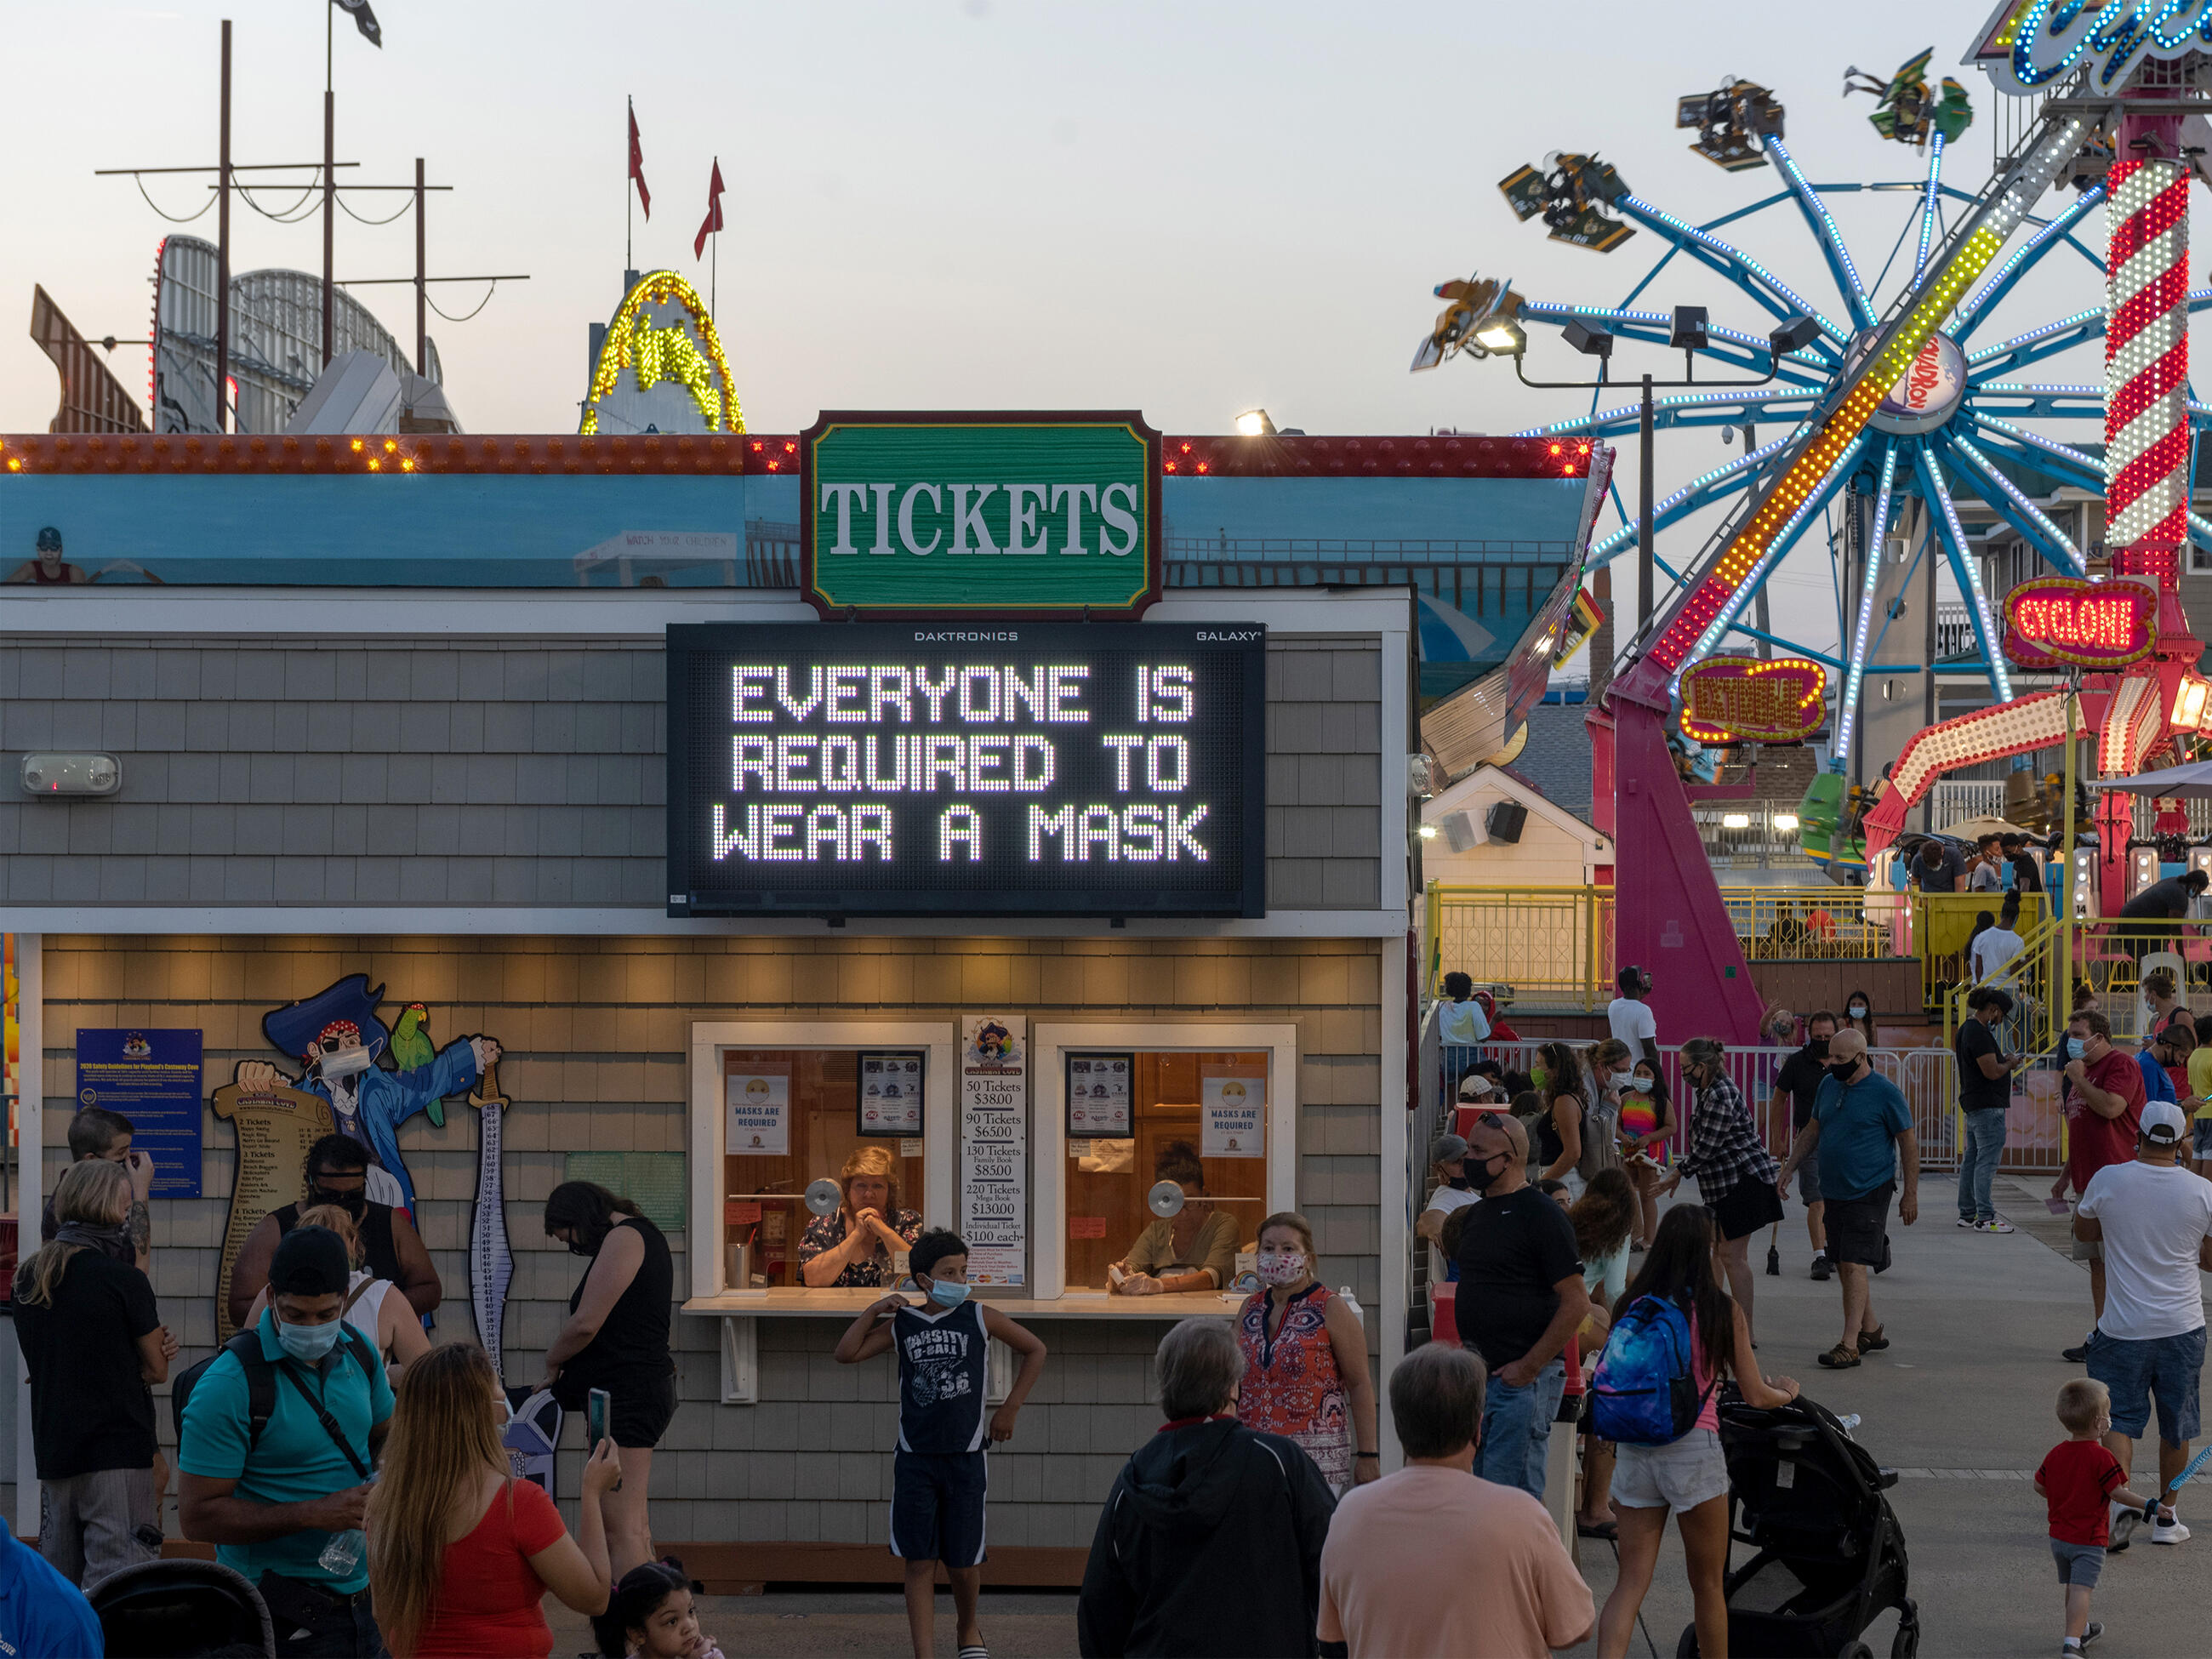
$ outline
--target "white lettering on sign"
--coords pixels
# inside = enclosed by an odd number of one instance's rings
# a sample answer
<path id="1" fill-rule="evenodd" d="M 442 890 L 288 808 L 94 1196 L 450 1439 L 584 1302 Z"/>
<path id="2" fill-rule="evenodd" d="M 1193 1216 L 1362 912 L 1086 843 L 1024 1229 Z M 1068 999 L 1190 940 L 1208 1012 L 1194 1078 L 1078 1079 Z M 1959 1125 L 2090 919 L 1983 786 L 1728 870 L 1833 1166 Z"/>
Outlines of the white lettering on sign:
<path id="1" fill-rule="evenodd" d="M 1020 1016 L 968 1015 L 962 1020 L 961 1073 L 959 1231 L 969 1247 L 968 1275 L 970 1284 L 1018 1286 L 1025 1283 L 1027 1097 L 1025 1020 Z"/>

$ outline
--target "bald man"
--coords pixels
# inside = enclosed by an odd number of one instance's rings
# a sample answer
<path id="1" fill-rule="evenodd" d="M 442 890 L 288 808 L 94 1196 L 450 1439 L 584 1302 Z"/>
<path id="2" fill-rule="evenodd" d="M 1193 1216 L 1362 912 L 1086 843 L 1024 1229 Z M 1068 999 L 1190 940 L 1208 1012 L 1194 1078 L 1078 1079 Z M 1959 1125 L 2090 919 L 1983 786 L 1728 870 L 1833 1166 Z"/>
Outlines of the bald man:
<path id="1" fill-rule="evenodd" d="M 1778 1190 L 1786 1196 L 1790 1178 L 1800 1164 L 1817 1152 L 1829 1252 L 1841 1285 L 1844 1317 L 1843 1338 L 1817 1360 L 1825 1370 L 1856 1368 L 1864 1355 L 1891 1346 L 1871 1306 L 1870 1275 L 1886 1270 L 1890 1258 L 1887 1229 L 1890 1201 L 1902 1179 L 1898 1217 L 1908 1227 L 1917 1219 L 1918 1150 L 1910 1111 L 1899 1089 L 1870 1068 L 1864 1035 L 1848 1026 L 1829 1042 L 1828 1077 L 1820 1085 L 1812 1117 L 1798 1134 L 1778 1181 Z"/>

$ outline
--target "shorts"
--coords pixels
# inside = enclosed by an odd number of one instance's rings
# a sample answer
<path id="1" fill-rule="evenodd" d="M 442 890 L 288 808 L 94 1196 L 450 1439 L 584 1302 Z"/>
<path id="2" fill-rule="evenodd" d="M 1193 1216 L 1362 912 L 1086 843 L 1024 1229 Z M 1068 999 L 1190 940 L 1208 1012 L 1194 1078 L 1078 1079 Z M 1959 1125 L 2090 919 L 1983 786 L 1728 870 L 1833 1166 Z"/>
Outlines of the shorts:
<path id="1" fill-rule="evenodd" d="M 1827 1253 L 1831 1261 L 1863 1265 L 1880 1273 L 1891 1264 L 1886 1224 L 1894 1187 L 1887 1184 L 1873 1192 L 1856 1198 L 1826 1200 L 1824 1216 Z"/>
<path id="2" fill-rule="evenodd" d="M 2058 1580 L 2062 1585 L 2093 1589 L 2099 1583 L 2106 1552 L 2104 1546 L 2084 1545 L 2052 1538 L 2050 1542 L 2057 1572 Z"/>
<path id="3" fill-rule="evenodd" d="M 1639 1508 L 1667 1508 L 1680 1513 L 1728 1493 L 1730 1486 L 1725 1459 L 1717 1431 L 1707 1428 L 1693 1428 L 1678 1440 L 1661 1447 L 1624 1443 L 1618 1445 L 1611 1493 L 1613 1503 Z"/>
<path id="4" fill-rule="evenodd" d="M 2076 1237 L 2071 1240 L 2070 1258 L 2075 1261 L 2100 1262 L 2104 1260 L 2104 1247 L 2101 1240 L 2087 1241 Z"/>
<path id="5" fill-rule="evenodd" d="M 1754 1233 L 1783 1219 L 1784 1210 L 1772 1182 L 1745 1178 L 1707 1204 L 1723 1239 L 1731 1242 Z"/>
<path id="6" fill-rule="evenodd" d="M 2212 1118 L 2200 1117 L 2193 1121 L 2193 1158 L 2198 1161 L 2212 1161 Z"/>
<path id="7" fill-rule="evenodd" d="M 982 1450 L 948 1454 L 921 1454 L 901 1449 L 896 1452 L 889 1539 L 891 1553 L 905 1560 L 942 1560 L 950 1569 L 978 1566 L 987 1559 L 985 1529 L 988 1454 Z"/>
<path id="8" fill-rule="evenodd" d="M 571 1387 L 565 1377 L 555 1394 L 564 1410 L 580 1423 L 584 1422 L 589 1389 L 603 1387 L 609 1395 L 608 1432 L 618 1448 L 650 1449 L 655 1447 L 672 1419 L 678 1401 L 673 1370 L 664 1374 L 631 1373 Z"/>
<path id="9" fill-rule="evenodd" d="M 1801 1201 L 1807 1206 L 1825 1202 L 1820 1178 L 1818 1157 L 1806 1158 L 1795 1174 Z"/>
<path id="10" fill-rule="evenodd" d="M 2160 1441 L 2179 1447 L 2196 1438 L 2200 1430 L 2199 1380 L 2206 1352 L 2206 1329 L 2201 1326 L 2192 1331 L 2154 1339 L 2128 1340 L 2093 1331 L 2087 1344 L 2087 1369 L 2089 1377 L 2104 1384 L 2111 1395 L 2112 1430 L 2131 1439 L 2142 1438 L 2155 1401 Z"/>

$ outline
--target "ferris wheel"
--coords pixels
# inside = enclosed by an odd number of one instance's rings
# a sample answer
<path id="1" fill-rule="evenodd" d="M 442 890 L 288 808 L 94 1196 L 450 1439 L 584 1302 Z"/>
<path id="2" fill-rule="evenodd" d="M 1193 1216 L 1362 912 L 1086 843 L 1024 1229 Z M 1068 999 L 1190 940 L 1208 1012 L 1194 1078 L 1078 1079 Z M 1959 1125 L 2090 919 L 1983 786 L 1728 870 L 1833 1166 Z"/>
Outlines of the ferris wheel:
<path id="1" fill-rule="evenodd" d="M 1928 88 L 1923 52 L 1885 82 L 1868 76 L 1846 87 L 1877 93 L 1876 131 L 1924 155 L 1917 179 L 1893 185 L 1811 182 L 1783 138 L 1784 109 L 1769 90 L 1742 80 L 1678 101 L 1676 126 L 1698 130 L 1689 149 L 1732 173 L 1772 167 L 1778 189 L 1706 224 L 1693 223 L 1642 195 L 1595 155 L 1556 154 L 1502 180 L 1501 188 L 1523 220 L 1543 219 L 1553 240 L 1610 253 L 1642 233 L 1660 245 L 1659 257 L 1613 306 L 1521 297 L 1503 283 L 1468 279 L 1437 289 L 1450 302 L 1413 362 L 1425 369 L 1463 349 L 1478 356 L 1516 351 L 1526 327 L 1556 326 L 1588 349 L 1591 331 L 1656 345 L 1680 344 L 1674 313 L 1638 307 L 1660 276 L 1685 261 L 1723 281 L 1783 328 L 1771 334 L 1707 323 L 1703 355 L 1722 364 L 1775 374 L 1759 389 L 1692 390 L 1655 398 L 1655 428 L 1735 428 L 1746 434 L 1745 453 L 1657 495 L 1654 524 L 1659 532 L 1717 507 L 1726 514 L 1862 360 L 1893 295 L 1918 285 L 1954 213 L 1978 198 L 1944 181 L 1947 151 L 1972 117 L 1955 81 Z M 2086 222 L 2107 198 L 2100 152 L 2093 142 L 2069 170 L 2076 194 L 1962 298 L 1873 413 L 1850 456 L 1796 511 L 1745 587 L 1761 590 L 1794 551 L 1809 545 L 1832 561 L 1844 536 L 1839 495 L 1872 498 L 1868 544 L 1879 549 L 1917 499 L 1930 532 L 1922 556 L 1944 561 L 1959 588 L 1994 701 L 2013 698 L 1990 601 L 1951 495 L 1961 487 L 1980 498 L 2057 574 L 2083 575 L 2086 553 L 2008 474 L 2008 466 L 2103 495 L 2102 454 L 2078 446 L 2103 437 L 2105 386 L 2044 380 L 2037 365 L 2105 336 L 2103 228 Z M 1881 560 L 1867 558 L 1859 592 L 1841 597 L 1844 624 L 1838 658 L 1771 632 L 1764 638 L 1843 671 L 1832 767 L 1848 755 L 1869 661 L 1894 617 L 1875 608 Z M 1812 237 L 1834 295 L 1824 302 L 1801 294 L 1740 243 L 1742 224 L 1778 210 Z M 2082 310 L 2026 327 L 1998 320 L 2024 278 L 2047 258 L 2064 252 L 2094 268 Z M 1911 204 L 1903 228 L 1880 267 L 1862 266 L 1827 205 L 1830 197 L 1893 191 Z M 1641 401 L 1606 407 L 1601 392 L 1587 415 L 1528 428 L 1521 436 L 1617 437 L 1639 430 Z M 1614 490 L 1611 498 L 1620 527 L 1594 536 L 1586 564 L 1599 568 L 1638 546 L 1636 517 Z M 2058 441 L 2022 422 L 2086 422 L 2078 443 Z M 2191 542 L 2212 549 L 2212 522 L 2191 515 Z M 2212 410 L 2191 398 L 2191 437 L 2212 422 Z M 2191 313 L 2212 306 L 2209 287 L 2188 294 Z M 1773 428 L 1775 441 L 1754 446 L 1751 434 Z"/>

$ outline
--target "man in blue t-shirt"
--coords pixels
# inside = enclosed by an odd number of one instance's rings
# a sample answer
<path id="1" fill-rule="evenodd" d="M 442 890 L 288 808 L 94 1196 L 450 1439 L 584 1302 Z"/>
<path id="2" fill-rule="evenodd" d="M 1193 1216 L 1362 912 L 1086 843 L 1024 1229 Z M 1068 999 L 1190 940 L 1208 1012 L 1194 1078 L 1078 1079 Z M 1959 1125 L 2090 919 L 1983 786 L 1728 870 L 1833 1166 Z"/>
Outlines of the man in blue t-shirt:
<path id="1" fill-rule="evenodd" d="M 221 1352 L 193 1386 L 185 1407 L 179 1454 L 180 1523 L 186 1538 L 216 1544 L 218 1559 L 256 1585 L 276 1624 L 282 1653 L 325 1659 L 370 1659 L 384 1650 L 370 1611 L 362 1524 L 374 1455 L 388 1427 L 394 1398 L 382 1365 L 372 1352 L 365 1366 L 342 1316 L 350 1265 L 344 1243 L 329 1229 L 295 1227 L 276 1247 L 269 1278 L 270 1304 L 256 1329 L 262 1357 L 274 1370 L 271 1412 L 258 1439 L 252 1437 L 250 1382 L 238 1354 Z M 335 1434 L 322 1425 L 318 1405 L 335 1424 Z M 332 1565 L 323 1559 L 335 1542 Z"/>
<path id="2" fill-rule="evenodd" d="M 1887 1228 L 1889 1203 L 1903 1170 L 1899 1218 L 1907 1226 L 1917 1218 L 1918 1150 L 1910 1111 L 1899 1089 L 1869 1067 L 1863 1034 L 1846 1026 L 1829 1043 L 1828 1077 L 1820 1085 L 1811 1119 L 1800 1132 L 1778 1180 L 1778 1191 L 1786 1197 L 1790 1177 L 1807 1158 L 1818 1155 L 1829 1253 L 1841 1285 L 1844 1316 L 1844 1337 L 1817 1360 L 1826 1369 L 1856 1368 L 1863 1355 L 1891 1346 L 1871 1305 L 1869 1273 L 1885 1271 L 1890 1259 Z"/>
<path id="3" fill-rule="evenodd" d="M 13 1659 L 96 1659 L 105 1652 L 103 1632 L 84 1595 L 37 1553 L 14 1538 L 3 1521 L 0 1519 L 0 1654 Z"/>

